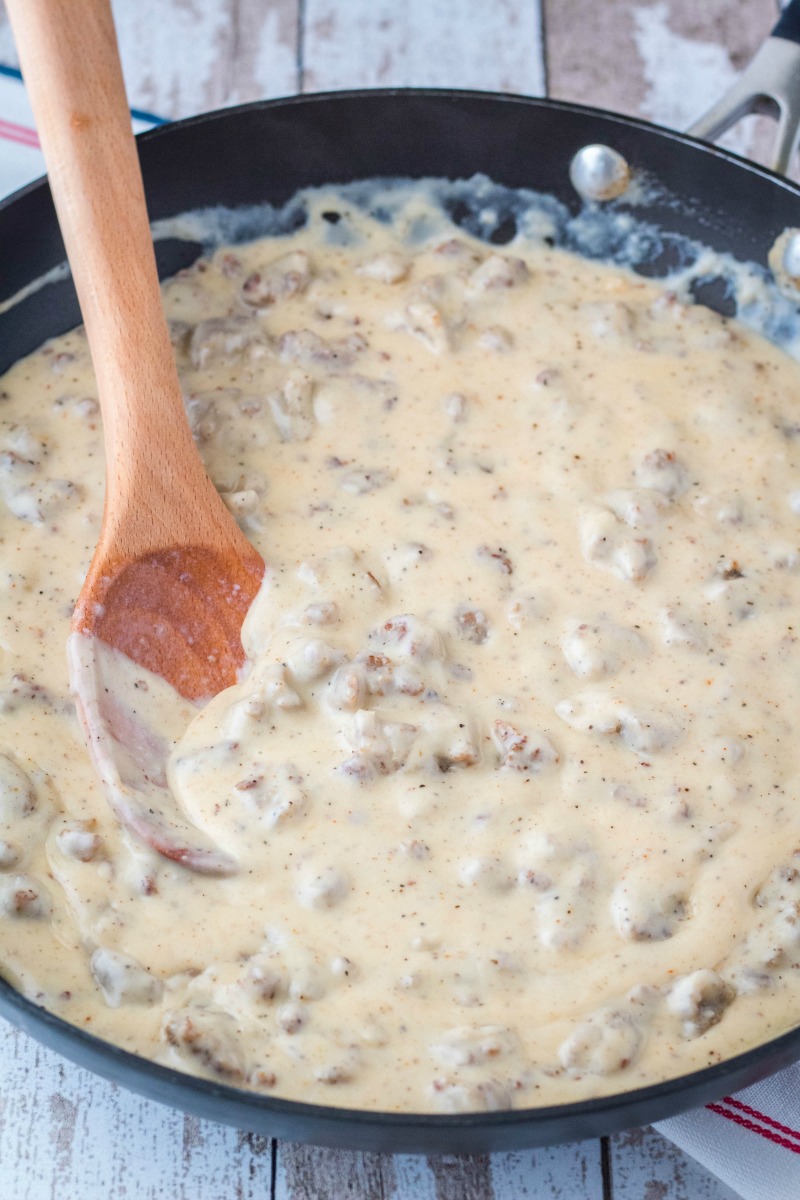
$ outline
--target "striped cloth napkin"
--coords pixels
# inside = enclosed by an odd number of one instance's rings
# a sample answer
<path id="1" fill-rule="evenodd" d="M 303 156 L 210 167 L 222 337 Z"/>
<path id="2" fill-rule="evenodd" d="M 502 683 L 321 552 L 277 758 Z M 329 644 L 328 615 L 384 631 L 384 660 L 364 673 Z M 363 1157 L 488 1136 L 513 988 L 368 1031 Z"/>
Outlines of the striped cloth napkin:
<path id="1" fill-rule="evenodd" d="M 656 1128 L 716 1175 L 745 1200 L 800 1200 L 800 1065 L 784 1071 L 734 1096 L 660 1123 Z M 0 65 L 0 198 L 44 174 L 44 165 L 28 100 L 18 70 Z M 161 118 L 132 109 L 133 128 L 137 132 L 161 123 Z"/>
<path id="2" fill-rule="evenodd" d="M 657 1124 L 656 1128 L 717 1176 L 745 1200 L 800 1200 L 800 1064 L 787 1069 L 720 1101 Z"/>

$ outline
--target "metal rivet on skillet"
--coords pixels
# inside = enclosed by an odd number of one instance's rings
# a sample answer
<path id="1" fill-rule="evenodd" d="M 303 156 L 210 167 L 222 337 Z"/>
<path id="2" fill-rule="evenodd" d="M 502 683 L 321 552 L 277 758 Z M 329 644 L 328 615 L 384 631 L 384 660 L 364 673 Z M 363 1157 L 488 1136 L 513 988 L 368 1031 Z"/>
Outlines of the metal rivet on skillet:
<path id="1" fill-rule="evenodd" d="M 579 150 L 574 156 L 570 165 L 570 179 L 577 192 L 585 199 L 591 201 L 603 201 L 617 198 L 626 190 L 630 181 L 630 169 L 626 160 L 620 153 L 607 146 L 600 144 L 590 144 Z"/>

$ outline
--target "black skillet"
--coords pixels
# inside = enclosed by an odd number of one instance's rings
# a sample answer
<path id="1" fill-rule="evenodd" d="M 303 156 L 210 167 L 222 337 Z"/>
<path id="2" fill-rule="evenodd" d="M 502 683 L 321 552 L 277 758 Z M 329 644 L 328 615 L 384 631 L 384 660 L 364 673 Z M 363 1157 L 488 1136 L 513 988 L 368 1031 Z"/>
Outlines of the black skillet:
<path id="1" fill-rule="evenodd" d="M 785 227 L 800 226 L 800 187 L 720 149 L 639 121 L 565 103 L 477 93 L 416 90 L 332 94 L 253 104 L 165 126 L 140 137 L 139 145 L 150 212 L 154 220 L 205 206 L 279 205 L 305 186 L 385 176 L 466 178 L 478 171 L 507 186 L 552 193 L 575 213 L 581 204 L 568 179 L 574 153 L 592 142 L 614 147 L 634 169 L 659 181 L 656 198 L 635 213 L 672 233 L 766 266 L 768 250 Z M 527 1147 L 591 1137 L 658 1120 L 744 1087 L 800 1058 L 800 1028 L 723 1063 L 664 1083 L 596 1100 L 521 1111 L 449 1115 L 368 1113 L 274 1099 L 192 1077 L 134 1056 L 56 1018 L 0 980 L 0 1012 L 14 1024 L 82 1066 L 149 1097 L 204 1117 L 282 1138 L 339 1147 L 398 1152 L 481 1152 Z M 65 256 L 46 182 L 38 182 L 0 204 L 0 303 L 62 262 Z M 763 93 L 779 96 L 781 104 L 791 110 L 800 78 L 800 0 L 793 0 L 772 37 L 758 54 L 744 84 L 702 124 L 705 135 L 713 135 Z M 0 314 L 0 372 L 48 338 L 77 325 L 80 315 L 70 281 L 50 283 Z M 160 273 L 167 276 L 197 257 L 199 247 L 169 240 L 159 245 Z M 784 168 L 795 140 L 792 113 L 787 112 L 779 136 L 779 165 Z"/>

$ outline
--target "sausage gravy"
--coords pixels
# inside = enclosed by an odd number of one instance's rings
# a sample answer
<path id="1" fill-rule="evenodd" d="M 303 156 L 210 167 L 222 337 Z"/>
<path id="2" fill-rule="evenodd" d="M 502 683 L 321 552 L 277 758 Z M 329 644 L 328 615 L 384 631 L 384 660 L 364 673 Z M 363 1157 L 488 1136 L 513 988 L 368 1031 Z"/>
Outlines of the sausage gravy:
<path id="1" fill-rule="evenodd" d="M 0 383 L 0 954 L 3 974 L 37 1003 L 129 1050 L 204 1076 L 283 1097 L 370 1109 L 450 1111 L 538 1106 L 623 1091 L 711 1064 L 787 1030 L 800 1019 L 800 368 L 790 357 L 738 324 L 679 298 L 669 287 L 523 237 L 498 248 L 456 229 L 427 236 L 416 210 L 389 223 L 318 194 L 298 232 L 215 251 L 163 288 L 192 430 L 213 481 L 268 568 L 243 634 L 250 667 L 238 685 L 197 710 L 129 663 L 128 680 L 170 741 L 169 782 L 187 816 L 238 864 L 228 876 L 202 876 L 161 857 L 118 827 L 93 774 L 70 699 L 64 651 L 72 608 L 97 537 L 103 504 L 103 450 L 96 390 L 82 330 L 58 338 L 11 369 Z"/>

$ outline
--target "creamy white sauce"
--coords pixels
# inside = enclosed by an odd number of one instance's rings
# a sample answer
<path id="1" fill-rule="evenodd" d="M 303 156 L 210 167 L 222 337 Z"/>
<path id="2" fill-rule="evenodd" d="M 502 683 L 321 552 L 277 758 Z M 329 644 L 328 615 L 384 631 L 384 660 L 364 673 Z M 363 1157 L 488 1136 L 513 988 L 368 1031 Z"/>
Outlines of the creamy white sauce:
<path id="1" fill-rule="evenodd" d="M 102 505 L 102 447 L 94 385 L 81 330 L 57 340 L 10 371 L 1 384 L 2 689 L 0 784 L 0 950 L 5 974 L 41 1004 L 158 1062 L 283 1096 L 356 1107 L 415 1110 L 521 1107 L 591 1097 L 660 1080 L 724 1058 L 794 1025 L 800 1012 L 800 856 L 797 615 L 800 596 L 800 419 L 793 414 L 799 366 L 771 344 L 652 283 L 522 238 L 498 251 L 431 218 L 424 198 L 410 199 L 387 225 L 324 195 L 311 199 L 309 226 L 290 236 L 219 251 L 164 287 L 190 419 L 211 476 L 269 568 L 245 628 L 249 675 L 198 713 L 141 671 L 127 676 L 155 727 L 171 731 L 170 784 L 189 818 L 239 866 L 229 878 L 201 877 L 161 858 L 118 828 L 88 762 L 68 696 L 64 650 L 70 613 L 97 535 Z M 347 232 L 339 237 L 323 214 L 336 210 Z"/>

